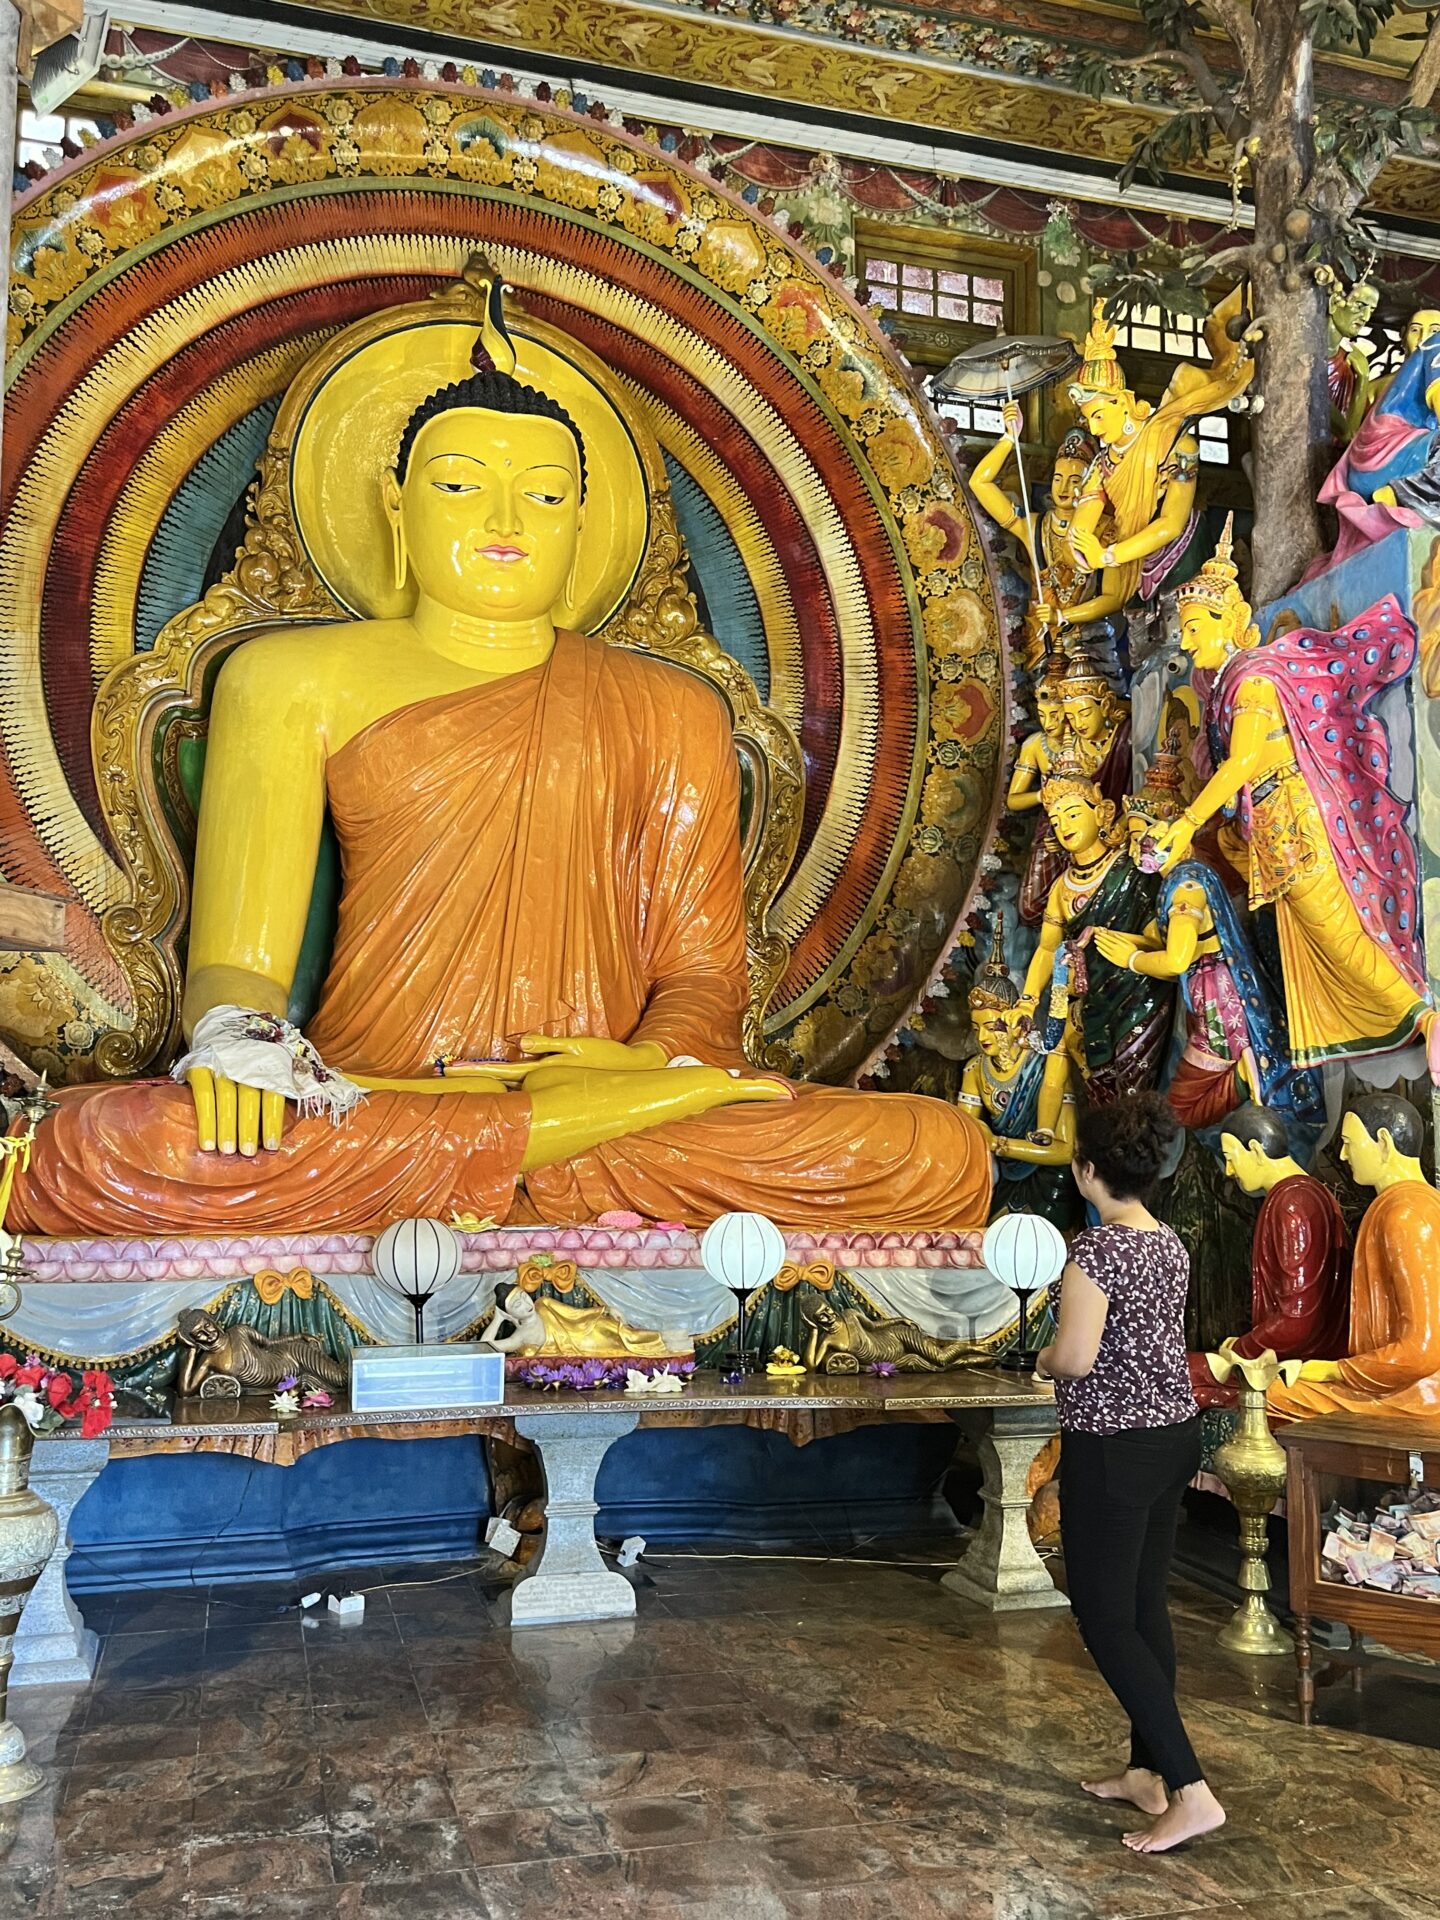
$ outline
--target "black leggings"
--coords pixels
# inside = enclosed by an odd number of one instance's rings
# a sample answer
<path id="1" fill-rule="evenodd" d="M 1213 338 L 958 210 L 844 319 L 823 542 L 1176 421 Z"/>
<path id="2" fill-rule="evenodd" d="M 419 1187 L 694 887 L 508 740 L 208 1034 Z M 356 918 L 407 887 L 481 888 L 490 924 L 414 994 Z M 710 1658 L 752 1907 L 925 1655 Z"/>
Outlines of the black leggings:
<path id="1" fill-rule="evenodd" d="M 1067 1431 L 1062 1438 L 1060 1492 L 1065 1564 L 1071 1603 L 1083 1640 L 1101 1675 L 1131 1719 L 1131 1765 L 1159 1774 L 1171 1792 L 1204 1778 L 1175 1702 L 1176 1657 L 1167 1601 L 1167 1582 L 1181 1497 L 1201 1462 L 1201 1423 L 1198 1416 L 1179 1425 L 1102 1435 Z"/>

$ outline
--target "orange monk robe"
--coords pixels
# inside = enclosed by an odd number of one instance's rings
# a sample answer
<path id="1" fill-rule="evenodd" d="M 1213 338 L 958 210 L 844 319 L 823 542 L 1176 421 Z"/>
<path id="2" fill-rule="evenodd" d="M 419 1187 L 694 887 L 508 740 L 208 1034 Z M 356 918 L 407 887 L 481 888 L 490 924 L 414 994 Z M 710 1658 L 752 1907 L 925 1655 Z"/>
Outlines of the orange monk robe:
<path id="1" fill-rule="evenodd" d="M 408 1077 L 429 1074 L 436 1057 L 513 1057 L 525 1032 L 645 1040 L 712 1065 L 739 1066 L 747 982 L 736 754 L 725 707 L 705 683 L 655 658 L 563 633 L 546 665 L 479 688 L 428 700 L 377 721 L 333 756 L 326 778 L 346 876 L 334 958 L 310 1035 L 325 1060 L 342 1071 Z M 971 1118 L 925 1097 L 800 1087 L 792 1103 L 735 1107 L 628 1137 L 518 1179 L 531 1113 L 526 1095 L 371 1094 L 337 1129 L 324 1119 L 290 1122 L 280 1151 L 248 1159 L 198 1153 L 189 1094 L 178 1086 L 134 1085 L 70 1093 L 43 1127 L 12 1201 L 12 1224 L 51 1234 L 270 1232 L 372 1227 L 407 1214 L 447 1216 L 453 1208 L 516 1221 L 584 1221 L 614 1207 L 699 1225 L 730 1209 L 756 1210 L 794 1228 L 880 1227 L 899 1231 L 981 1226 L 989 1214 L 990 1158 Z"/>
<path id="2" fill-rule="evenodd" d="M 1271 1414 L 1278 1419 L 1296 1419 L 1343 1411 L 1440 1417 L 1440 1193 L 1421 1181 L 1404 1181 L 1380 1191 L 1363 1216 L 1356 1238 L 1352 1274 L 1349 1357 L 1337 1362 L 1341 1377 L 1333 1382 L 1298 1381 L 1291 1388 L 1276 1384 L 1266 1399 Z"/>

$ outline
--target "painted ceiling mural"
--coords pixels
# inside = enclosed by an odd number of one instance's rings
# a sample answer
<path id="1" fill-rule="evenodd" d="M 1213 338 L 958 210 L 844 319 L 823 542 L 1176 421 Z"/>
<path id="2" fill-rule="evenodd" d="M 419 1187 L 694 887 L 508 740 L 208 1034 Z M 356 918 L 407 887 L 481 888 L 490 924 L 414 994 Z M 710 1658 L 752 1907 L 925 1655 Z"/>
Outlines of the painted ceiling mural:
<path id="1" fill-rule="evenodd" d="M 1081 59 L 1096 52 L 1130 56 L 1144 49 L 1144 33 L 1129 9 L 1085 9 L 1030 0 L 967 0 L 963 8 L 874 5 L 871 0 L 673 0 L 642 6 L 614 0 L 310 0 L 310 4 L 360 22 L 396 25 L 578 60 L 670 81 L 705 84 L 804 103 L 821 112 L 859 113 L 1119 165 L 1164 110 L 1189 105 L 1185 81 L 1161 69 L 1116 69 L 1114 97 L 1100 102 L 1067 90 Z M 1440 195 L 1440 170 L 1421 162 L 1397 159 L 1386 170 L 1371 203 L 1376 211 L 1432 218 Z M 1377 65 L 1333 60 L 1319 63 L 1322 88 L 1353 99 L 1394 100 L 1399 82 Z M 1216 180 L 1226 177 L 1228 156 L 1220 148 L 1185 170 Z M 1227 66 L 1228 43 L 1214 40 L 1217 65 Z M 1404 62 L 1400 43 L 1386 42 L 1388 51 Z"/>

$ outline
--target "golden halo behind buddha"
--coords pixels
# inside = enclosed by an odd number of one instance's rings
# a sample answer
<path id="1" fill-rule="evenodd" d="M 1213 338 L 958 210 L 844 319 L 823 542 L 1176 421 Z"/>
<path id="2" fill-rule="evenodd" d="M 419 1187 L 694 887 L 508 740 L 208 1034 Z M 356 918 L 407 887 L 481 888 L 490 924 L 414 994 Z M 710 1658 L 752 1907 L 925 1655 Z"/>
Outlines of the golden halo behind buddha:
<path id="1" fill-rule="evenodd" d="M 401 435 L 412 412 L 436 390 L 471 377 L 477 321 L 430 307 L 397 328 L 393 309 L 382 332 L 366 320 L 340 334 L 300 400 L 291 443 L 291 494 L 295 523 L 309 559 L 335 597 L 358 618 L 403 618 L 415 605 L 414 583 L 395 587 L 391 539 L 382 504 L 381 476 L 393 466 Z M 557 625 L 592 634 L 623 604 L 636 578 L 647 542 L 649 525 L 646 463 L 622 414 L 594 375 L 573 358 L 526 333 L 514 332 L 517 379 L 550 395 L 571 415 L 584 440 L 587 480 L 573 590 L 556 614 Z"/>

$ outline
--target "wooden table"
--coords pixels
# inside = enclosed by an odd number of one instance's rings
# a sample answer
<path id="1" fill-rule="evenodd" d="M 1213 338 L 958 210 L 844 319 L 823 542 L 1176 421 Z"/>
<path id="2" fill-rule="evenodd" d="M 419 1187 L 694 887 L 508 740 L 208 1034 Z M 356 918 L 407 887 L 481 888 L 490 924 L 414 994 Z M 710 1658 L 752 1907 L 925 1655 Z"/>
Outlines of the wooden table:
<path id="1" fill-rule="evenodd" d="M 594 1539 L 596 1477 L 609 1446 L 639 1426 L 673 1427 L 700 1420 L 769 1415 L 842 1414 L 873 1422 L 949 1417 L 977 1442 L 982 1469 L 983 1521 L 944 1583 L 952 1590 L 995 1611 L 1067 1605 L 1034 1549 L 1027 1526 L 1029 1467 L 1056 1427 L 1053 1396 L 1026 1375 L 988 1369 L 930 1375 L 750 1377 L 741 1386 L 726 1387 L 715 1374 L 698 1373 L 682 1396 L 631 1396 L 622 1391 L 546 1392 L 510 1385 L 502 1406 L 359 1414 L 342 1405 L 280 1421 L 265 1400 L 177 1402 L 167 1418 L 116 1421 L 107 1436 L 110 1457 L 193 1450 L 202 1445 L 243 1445 L 258 1458 L 295 1459 L 309 1446 L 357 1438 L 418 1438 L 467 1432 L 529 1442 L 539 1455 L 546 1483 L 546 1533 L 541 1553 L 513 1589 L 513 1626 L 633 1616 L 635 1589 L 605 1564 Z M 42 1495 L 76 1441 L 63 1433 L 36 1444 L 32 1480 Z M 15 1684 L 25 1684 L 27 1663 L 18 1644 Z"/>
<path id="2" fill-rule="evenodd" d="M 1440 1603 L 1322 1580 L 1320 1574 L 1322 1538 L 1321 1515 L 1337 1496 L 1348 1507 L 1356 1498 L 1348 1482 L 1374 1482 L 1374 1494 L 1419 1482 L 1440 1488 L 1440 1424 L 1344 1413 L 1298 1422 L 1277 1430 L 1276 1436 L 1287 1452 L 1287 1516 L 1289 1528 L 1290 1605 L 1295 1616 L 1298 1697 L 1302 1725 L 1312 1725 L 1315 1694 L 1311 1626 L 1314 1616 L 1346 1625 L 1353 1635 L 1367 1634 L 1396 1647 L 1440 1657 Z"/>

